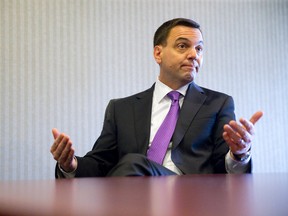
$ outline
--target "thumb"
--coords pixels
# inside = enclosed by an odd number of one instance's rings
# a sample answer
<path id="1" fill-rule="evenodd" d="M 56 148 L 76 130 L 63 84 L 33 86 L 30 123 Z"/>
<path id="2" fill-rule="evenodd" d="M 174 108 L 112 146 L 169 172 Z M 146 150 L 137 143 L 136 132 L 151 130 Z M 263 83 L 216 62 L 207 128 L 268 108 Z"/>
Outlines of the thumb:
<path id="1" fill-rule="evenodd" d="M 54 129 L 53 127 L 52 132 L 54 139 L 58 139 L 57 138 L 60 134 L 60 133 L 55 127 Z"/>
<path id="2" fill-rule="evenodd" d="M 254 126 L 256 122 L 263 116 L 263 112 L 261 111 L 257 111 L 257 112 L 253 114 L 253 115 L 250 119 L 250 121 Z"/>

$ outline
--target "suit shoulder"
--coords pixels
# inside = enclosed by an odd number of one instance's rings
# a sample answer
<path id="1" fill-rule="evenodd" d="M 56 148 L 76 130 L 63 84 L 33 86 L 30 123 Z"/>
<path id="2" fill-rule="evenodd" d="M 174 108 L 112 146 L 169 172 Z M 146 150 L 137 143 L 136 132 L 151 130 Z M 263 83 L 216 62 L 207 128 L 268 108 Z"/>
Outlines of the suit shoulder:
<path id="1" fill-rule="evenodd" d="M 229 105 L 234 106 L 234 101 L 233 97 L 225 93 L 210 89 L 203 87 L 197 86 L 198 90 L 199 91 L 204 95 L 206 96 L 206 102 L 209 103 L 226 104 L 231 104 Z"/>
<path id="2" fill-rule="evenodd" d="M 223 97 L 227 98 L 225 97 L 232 97 L 232 96 L 225 93 L 214 90 L 199 86 L 199 88 L 201 88 L 203 92 L 207 95 L 211 95 L 216 96 Z"/>
<path id="3" fill-rule="evenodd" d="M 151 96 L 153 95 L 154 85 L 152 87 L 148 89 L 141 92 L 136 93 L 129 96 L 124 97 L 120 98 L 111 99 L 110 102 L 115 103 L 113 102 L 118 103 L 123 103 L 132 102 L 138 99 L 145 98 L 143 97 Z"/>

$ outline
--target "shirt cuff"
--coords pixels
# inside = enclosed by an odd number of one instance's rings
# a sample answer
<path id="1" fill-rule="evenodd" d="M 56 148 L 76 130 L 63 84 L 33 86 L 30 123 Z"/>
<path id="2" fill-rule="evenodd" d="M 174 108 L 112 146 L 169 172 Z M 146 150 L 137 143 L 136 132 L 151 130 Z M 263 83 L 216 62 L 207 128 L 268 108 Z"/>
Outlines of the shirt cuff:
<path id="1" fill-rule="evenodd" d="M 246 172 L 249 168 L 249 163 L 251 159 L 251 154 L 243 161 L 238 161 L 232 158 L 230 150 L 229 151 L 225 157 L 225 161 L 226 171 L 229 173 L 246 173 Z"/>
<path id="2" fill-rule="evenodd" d="M 59 174 L 58 177 L 60 178 L 64 176 L 64 178 L 74 178 L 76 174 L 76 169 L 71 172 L 67 172 L 62 169 L 59 163 L 58 164 L 58 168 L 62 174 L 61 177 Z M 76 159 L 78 158 L 74 157 L 76 161 L 78 160 Z"/>

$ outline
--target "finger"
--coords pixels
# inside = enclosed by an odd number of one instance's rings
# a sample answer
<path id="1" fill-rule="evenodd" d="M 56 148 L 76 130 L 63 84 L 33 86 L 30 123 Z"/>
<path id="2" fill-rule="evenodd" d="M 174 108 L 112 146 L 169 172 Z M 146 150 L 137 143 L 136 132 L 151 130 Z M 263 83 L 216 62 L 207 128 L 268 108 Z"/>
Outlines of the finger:
<path id="1" fill-rule="evenodd" d="M 237 152 L 240 148 L 238 144 L 236 142 L 232 141 L 232 140 L 229 136 L 227 132 L 224 132 L 222 136 L 223 136 L 223 138 L 229 147 L 232 152 Z"/>
<path id="2" fill-rule="evenodd" d="M 70 171 L 74 170 L 72 163 L 73 163 L 74 156 L 74 152 L 75 152 L 73 148 L 71 148 L 67 157 L 65 161 L 62 166 L 63 166 L 63 168 L 70 172 Z"/>
<path id="3" fill-rule="evenodd" d="M 69 161 L 70 165 L 74 157 L 74 153 L 75 151 L 73 147 L 70 149 L 70 151 L 68 157 L 66 161 Z"/>
<path id="4" fill-rule="evenodd" d="M 62 141 L 63 137 L 64 139 L 64 134 L 60 134 L 54 141 L 54 142 L 51 147 L 50 150 L 51 153 L 53 154 L 57 149 L 59 145 Z"/>
<path id="5" fill-rule="evenodd" d="M 224 136 L 223 137 L 228 144 L 230 146 L 234 146 L 236 144 L 237 146 L 237 140 L 240 139 L 235 133 L 235 132 L 231 126 L 227 124 L 227 125 L 224 126 L 224 134 L 223 132 Z"/>
<path id="6" fill-rule="evenodd" d="M 254 124 L 251 122 L 245 119 L 242 118 L 239 120 L 245 128 L 248 133 L 252 135 L 256 134 L 255 133 L 254 128 Z"/>
<path id="7" fill-rule="evenodd" d="M 69 156 L 70 152 L 72 148 L 72 142 L 69 140 L 66 145 L 62 152 L 61 153 L 61 154 L 58 159 L 58 164 L 59 162 L 61 166 L 62 165 L 65 164 Z"/>
<path id="8" fill-rule="evenodd" d="M 69 142 L 70 138 L 66 135 L 64 134 L 60 134 L 60 135 L 57 139 L 55 143 L 56 143 L 55 145 L 56 147 L 54 148 L 56 148 L 52 154 L 53 154 L 54 159 L 58 161 L 61 156 L 62 153 L 66 146 Z M 57 142 L 59 140 L 61 139 L 60 143 L 58 145 Z"/>
<path id="9" fill-rule="evenodd" d="M 54 129 L 53 127 L 52 132 L 54 139 L 58 139 L 57 138 L 60 134 L 60 133 L 55 127 Z"/>
<path id="10" fill-rule="evenodd" d="M 223 138 L 229 147 L 230 151 L 235 154 L 240 154 L 244 153 L 248 151 L 249 148 L 250 150 L 251 144 L 252 143 L 250 143 L 243 145 L 241 143 L 239 144 L 235 142 L 230 138 L 232 137 L 229 137 L 228 133 L 224 132 L 223 134 Z"/>
<path id="11" fill-rule="evenodd" d="M 57 148 L 56 153 L 59 154 L 59 158 L 69 142 L 70 139 L 67 135 L 63 134 L 59 135 L 64 137 L 63 138 L 59 144 L 58 144 Z"/>
<path id="12" fill-rule="evenodd" d="M 231 147 L 232 147 L 236 144 L 233 142 L 232 141 L 227 132 L 223 132 L 223 136 L 222 134 L 223 138 L 227 144 Z"/>
<path id="13" fill-rule="evenodd" d="M 242 126 L 238 125 L 239 124 L 235 121 L 230 121 L 229 124 L 224 126 L 224 131 L 226 131 L 229 137 L 235 142 L 239 144 L 241 141 L 243 134 L 244 134 Z"/>
<path id="14" fill-rule="evenodd" d="M 251 123 L 255 125 L 255 123 L 263 116 L 263 112 L 261 111 L 256 111 L 258 112 L 254 113 L 250 119 L 250 122 L 253 122 Z"/>
<path id="15" fill-rule="evenodd" d="M 229 121 L 229 125 L 233 128 L 234 132 L 237 137 L 234 137 L 236 142 L 239 144 L 241 143 L 242 139 L 247 143 L 251 142 L 251 135 L 247 130 L 245 126 L 245 125 L 241 125 L 235 121 L 231 121 L 230 123 Z M 243 118 L 241 123 L 245 121 Z M 249 124 L 245 124 L 247 125 Z"/>

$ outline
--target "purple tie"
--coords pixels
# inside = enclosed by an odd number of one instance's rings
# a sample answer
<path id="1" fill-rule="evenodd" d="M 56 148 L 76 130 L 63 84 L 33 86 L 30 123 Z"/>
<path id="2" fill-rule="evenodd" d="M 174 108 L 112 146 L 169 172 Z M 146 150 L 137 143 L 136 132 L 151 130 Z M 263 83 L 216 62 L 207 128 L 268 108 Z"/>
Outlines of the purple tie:
<path id="1" fill-rule="evenodd" d="M 160 164 L 162 164 L 169 144 L 173 135 L 176 124 L 178 118 L 178 114 L 180 109 L 179 105 L 179 101 L 180 93 L 176 91 L 172 91 L 167 94 L 167 95 L 172 101 L 170 109 L 163 122 L 159 128 L 152 142 L 147 154 L 148 159 L 152 160 Z"/>

